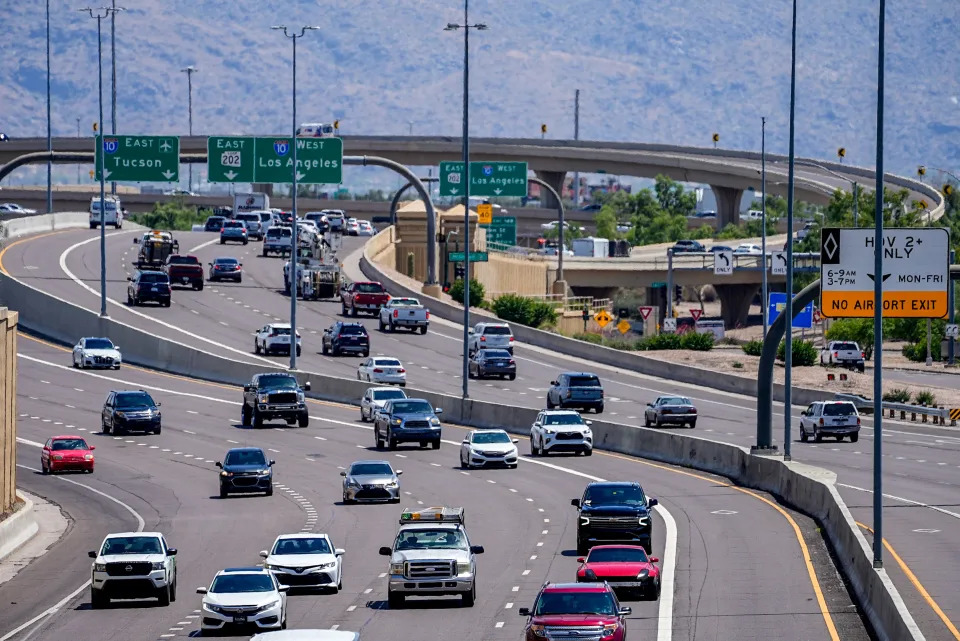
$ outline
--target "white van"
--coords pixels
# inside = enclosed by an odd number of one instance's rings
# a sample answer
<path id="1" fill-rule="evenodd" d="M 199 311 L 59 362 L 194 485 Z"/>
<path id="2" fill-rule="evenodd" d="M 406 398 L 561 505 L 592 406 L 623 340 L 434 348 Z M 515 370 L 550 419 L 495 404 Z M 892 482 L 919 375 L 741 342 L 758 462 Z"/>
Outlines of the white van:
<path id="1" fill-rule="evenodd" d="M 121 208 L 120 199 L 115 196 L 105 196 L 104 200 L 105 202 L 104 219 L 105 225 L 112 225 L 117 229 L 122 228 L 123 216 Z M 97 196 L 91 199 L 89 224 L 91 229 L 96 229 L 100 224 L 101 219 L 100 204 L 100 198 Z"/>
<path id="2" fill-rule="evenodd" d="M 333 137 L 335 136 L 335 131 L 332 124 L 320 123 L 304 123 L 299 126 L 296 131 L 296 135 L 299 137 L 318 137 L 322 138 Z"/>

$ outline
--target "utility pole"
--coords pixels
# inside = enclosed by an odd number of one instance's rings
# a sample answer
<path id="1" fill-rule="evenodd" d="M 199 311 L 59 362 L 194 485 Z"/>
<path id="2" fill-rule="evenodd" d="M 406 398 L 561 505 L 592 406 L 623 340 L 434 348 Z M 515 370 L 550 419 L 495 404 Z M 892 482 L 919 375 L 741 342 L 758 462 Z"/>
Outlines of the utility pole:
<path id="1" fill-rule="evenodd" d="M 784 461 L 791 461 L 792 384 L 792 338 L 794 311 L 793 306 L 793 234 L 795 171 L 795 119 L 796 85 L 797 0 L 793 0 L 792 7 L 791 82 L 789 120 L 789 160 L 787 216 L 787 227 L 789 238 L 787 245 L 785 331 L 785 372 L 784 395 Z"/>
<path id="2" fill-rule="evenodd" d="M 579 141 L 579 122 L 580 100 L 580 90 L 576 88 L 575 92 L 574 115 L 574 140 Z M 573 179 L 574 185 L 574 207 L 579 208 L 581 202 L 580 197 L 580 180 L 579 171 L 575 171 Z"/>
<path id="3" fill-rule="evenodd" d="M 50 33 L 50 1 L 46 0 L 46 104 L 47 138 L 47 151 L 52 153 L 51 108 L 51 72 Z M 53 213 L 52 176 L 52 161 L 48 159 L 47 164 L 47 214 Z"/>
<path id="4" fill-rule="evenodd" d="M 116 7 L 116 0 L 112 0 L 112 5 L 110 10 L 111 24 L 111 127 L 111 134 L 116 136 L 116 61 L 115 38 L 115 19 L 117 11 L 124 11 L 125 9 Z M 111 194 L 116 195 L 116 182 L 111 182 Z"/>
<path id="5" fill-rule="evenodd" d="M 762 262 L 763 266 L 762 283 L 762 306 L 763 336 L 766 337 L 769 323 L 768 312 L 769 303 L 768 300 L 768 280 L 767 275 L 768 269 L 767 262 L 768 258 L 766 246 L 767 229 L 766 226 L 766 191 L 765 187 L 766 183 L 765 174 L 765 126 L 766 118 L 762 117 L 761 162 L 761 188 L 762 196 L 761 200 L 762 222 Z M 788 242 L 792 244 L 792 228 L 788 230 Z"/>
<path id="6" fill-rule="evenodd" d="M 192 125 L 192 74 L 199 70 L 192 65 L 180 70 L 187 74 L 188 82 L 188 135 L 193 136 Z M 188 192 L 192 192 L 192 174 L 193 162 L 188 165 Z"/>

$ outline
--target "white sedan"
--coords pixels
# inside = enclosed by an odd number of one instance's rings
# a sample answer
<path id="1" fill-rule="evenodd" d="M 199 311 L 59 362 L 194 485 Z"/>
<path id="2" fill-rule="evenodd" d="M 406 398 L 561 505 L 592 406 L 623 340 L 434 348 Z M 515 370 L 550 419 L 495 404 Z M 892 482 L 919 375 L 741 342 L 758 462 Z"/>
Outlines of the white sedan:
<path id="1" fill-rule="evenodd" d="M 735 254 L 762 255 L 762 249 L 760 245 L 747 243 L 743 243 L 738 246 L 734 251 Z"/>
<path id="2" fill-rule="evenodd" d="M 376 234 L 376 230 L 372 226 L 370 222 L 365 220 L 358 220 L 358 229 L 357 236 L 372 236 Z"/>
<path id="3" fill-rule="evenodd" d="M 398 359 L 390 357 L 366 357 L 358 367 L 357 374 L 358 380 L 384 384 L 398 384 L 403 388 L 406 384 L 406 370 Z"/>
<path id="4" fill-rule="evenodd" d="M 0 205 L 0 214 L 13 214 L 28 215 L 35 214 L 37 210 L 25 208 L 15 203 L 4 203 Z"/>
<path id="5" fill-rule="evenodd" d="M 467 468 L 500 465 L 505 465 L 511 468 L 516 468 L 518 463 L 518 450 L 516 446 L 518 439 L 512 439 L 503 429 L 492 429 L 490 430 L 473 430 L 462 442 L 460 452 L 460 464 L 462 468 Z"/>
<path id="6" fill-rule="evenodd" d="M 201 633 L 216 630 L 230 629 L 236 626 L 261 630 L 286 628 L 286 586 L 279 585 L 276 578 L 266 569 L 242 567 L 226 569 L 218 572 L 209 588 L 199 587 L 197 593 L 203 595 L 201 607 Z"/>
<path id="7" fill-rule="evenodd" d="M 118 347 L 114 345 L 110 339 L 104 338 L 85 337 L 80 339 L 73 349 L 72 359 L 74 368 L 108 368 L 119 369 L 122 362 L 122 356 Z"/>
<path id="8" fill-rule="evenodd" d="M 559 225 L 559 221 L 550 221 L 550 222 L 541 224 L 540 226 L 542 230 L 548 231 L 551 230 L 556 230 Z M 564 222 L 565 230 L 570 230 L 583 231 L 586 229 L 581 226 L 576 226 L 567 221 Z"/>
<path id="9" fill-rule="evenodd" d="M 292 587 L 330 588 L 335 592 L 342 588 L 342 563 L 343 549 L 335 548 L 327 534 L 299 533 L 279 535 L 270 550 L 261 550 L 260 555 L 264 560 L 264 568 L 270 571 L 280 584 Z"/>

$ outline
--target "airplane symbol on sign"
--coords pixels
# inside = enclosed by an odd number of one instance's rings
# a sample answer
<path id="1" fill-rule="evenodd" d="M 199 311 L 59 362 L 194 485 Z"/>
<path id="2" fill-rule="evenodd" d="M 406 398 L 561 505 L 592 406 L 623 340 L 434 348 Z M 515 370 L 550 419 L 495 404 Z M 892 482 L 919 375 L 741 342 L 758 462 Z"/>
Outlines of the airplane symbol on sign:
<path id="1" fill-rule="evenodd" d="M 164 140 L 160 147 L 161 151 L 167 152 L 171 150 L 172 150 L 172 146 L 170 144 L 168 140 Z"/>

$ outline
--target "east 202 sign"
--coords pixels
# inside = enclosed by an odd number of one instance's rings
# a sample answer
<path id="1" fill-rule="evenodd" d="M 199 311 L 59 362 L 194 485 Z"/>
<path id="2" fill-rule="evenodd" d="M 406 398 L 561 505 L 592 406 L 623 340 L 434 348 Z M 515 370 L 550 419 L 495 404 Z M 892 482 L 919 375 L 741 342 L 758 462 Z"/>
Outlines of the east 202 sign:
<path id="1" fill-rule="evenodd" d="M 523 197 L 527 195 L 527 162 L 499 162 L 495 161 L 477 162 L 471 161 L 470 166 L 470 195 L 486 197 Z M 463 175 L 464 165 L 462 161 L 442 161 L 439 168 L 441 196 L 460 196 L 464 194 L 465 181 Z"/>
<path id="2" fill-rule="evenodd" d="M 823 228 L 821 242 L 821 311 L 824 316 L 832 318 L 860 318 L 874 316 L 874 283 L 878 277 L 882 282 L 883 316 L 890 318 L 945 318 L 948 313 L 949 259 L 949 233 L 947 229 L 890 228 L 884 230 L 881 247 L 877 247 L 874 229 Z M 875 254 L 878 250 L 883 252 L 883 274 L 875 274 Z"/>
<path id="3" fill-rule="evenodd" d="M 290 137 L 247 137 L 213 136 L 208 138 L 208 182 L 281 183 L 293 183 L 293 157 Z M 340 138 L 296 138 L 297 152 L 297 182 L 304 184 L 338 184 L 342 182 L 342 168 L 343 144 Z"/>

